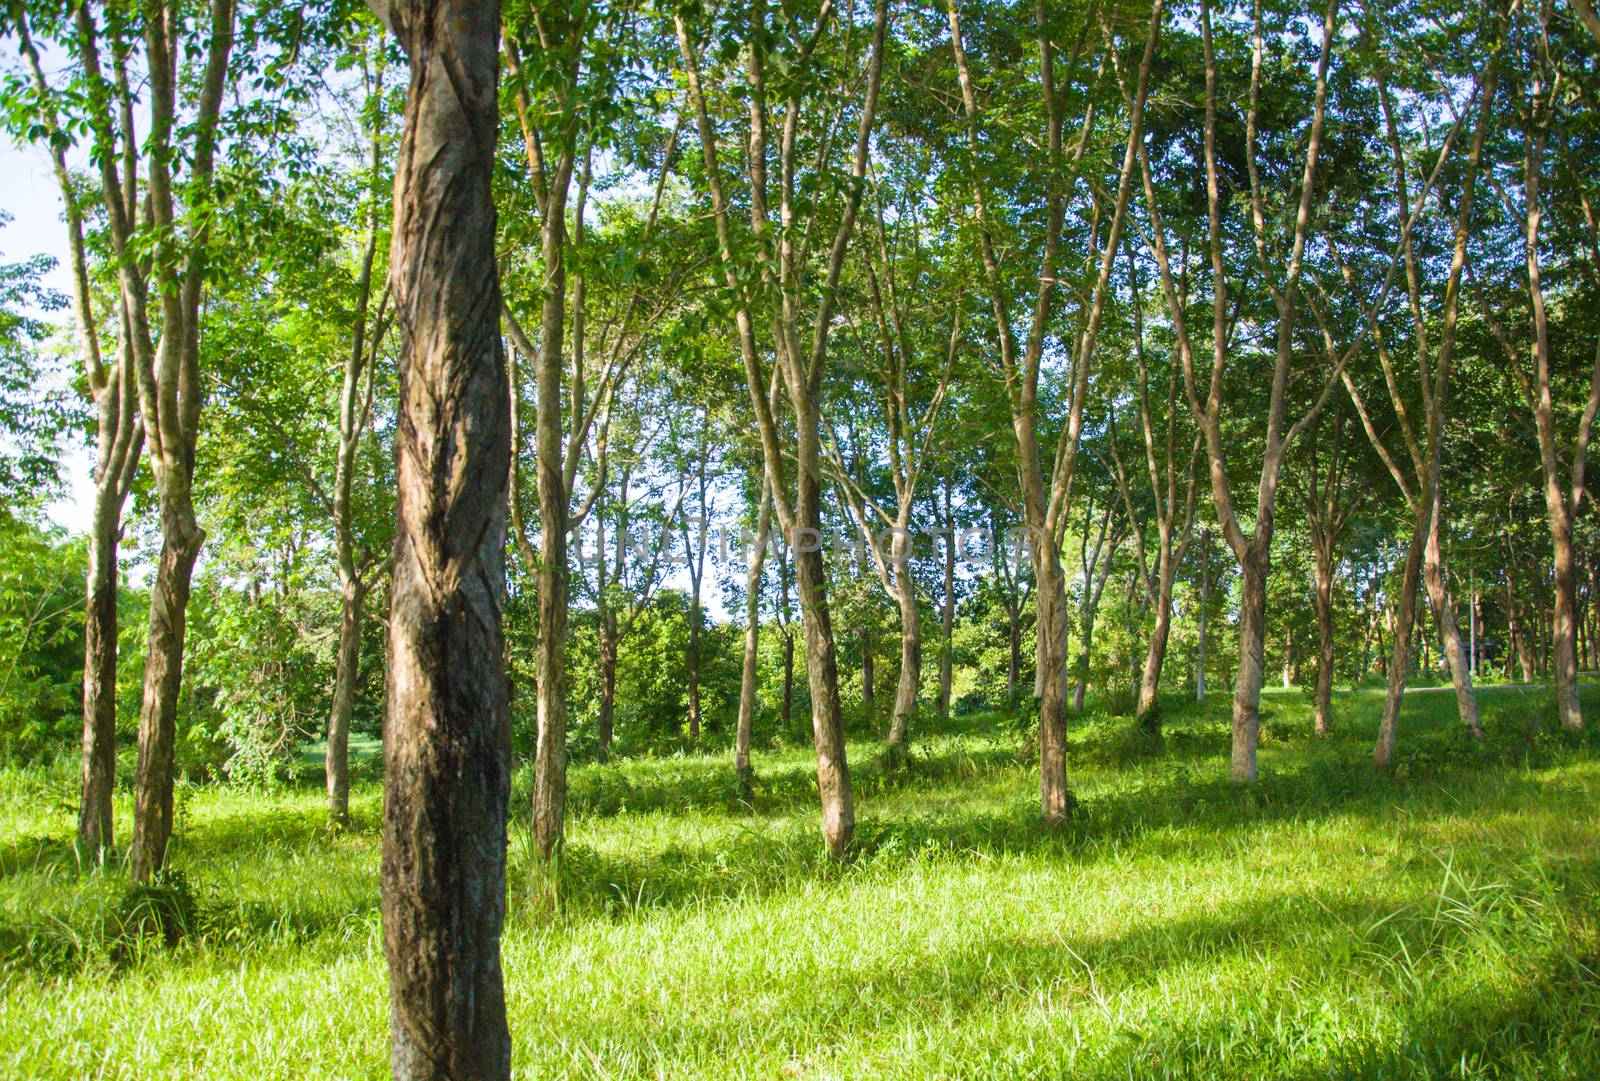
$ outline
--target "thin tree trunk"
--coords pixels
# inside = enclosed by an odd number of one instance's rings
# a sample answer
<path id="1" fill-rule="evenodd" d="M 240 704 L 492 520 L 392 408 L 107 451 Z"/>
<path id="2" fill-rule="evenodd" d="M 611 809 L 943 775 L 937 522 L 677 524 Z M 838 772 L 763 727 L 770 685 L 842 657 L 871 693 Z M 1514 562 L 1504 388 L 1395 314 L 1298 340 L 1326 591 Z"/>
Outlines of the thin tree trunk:
<path id="1" fill-rule="evenodd" d="M 1065 757 L 1066 694 L 1065 677 L 1066 626 L 1066 595 L 1059 555 L 1052 536 L 1038 536 L 1035 541 L 1041 550 L 1036 569 L 1037 581 L 1035 596 L 1038 616 L 1037 633 L 1041 639 L 1040 662 L 1043 666 L 1039 712 L 1040 795 L 1043 816 L 1047 824 L 1063 823 L 1069 814 L 1071 798 L 1067 783 Z"/>
<path id="2" fill-rule="evenodd" d="M 886 746 L 891 758 L 902 758 L 906 752 L 911 722 L 916 710 L 921 677 L 921 641 L 920 612 L 915 590 L 915 583 L 909 569 L 910 549 L 910 533 L 903 529 L 894 533 L 893 554 L 901 624 L 901 651 L 898 681 Z"/>
<path id="3" fill-rule="evenodd" d="M 1433 511 L 1432 496 L 1425 491 L 1421 497 L 1418 511 L 1419 519 L 1415 524 L 1403 568 L 1400 595 L 1395 611 L 1392 655 L 1388 665 L 1387 689 L 1378 738 L 1374 752 L 1374 765 L 1380 769 L 1388 769 L 1392 764 L 1397 735 L 1399 714 L 1410 664 L 1417 595 L 1426 536 L 1429 530 Z"/>
<path id="4" fill-rule="evenodd" d="M 348 820 L 349 789 L 348 742 L 358 676 L 361 628 L 366 590 L 365 584 L 347 583 L 341 591 L 341 617 L 336 659 L 336 667 L 325 754 L 325 779 L 331 819 L 337 824 Z"/>
<path id="5" fill-rule="evenodd" d="M 114 839 L 112 797 L 115 780 L 115 726 L 118 622 L 117 603 L 118 572 L 117 557 L 122 500 L 114 486 L 98 485 L 90 536 L 87 583 L 83 685 L 82 769 L 77 837 L 80 850 L 92 857 L 111 847 Z"/>
<path id="6" fill-rule="evenodd" d="M 1469 660 L 1463 644 L 1445 578 L 1440 540 L 1442 511 L 1441 507 L 1433 516 L 1432 525 L 1425 545 L 1423 578 L 1452 678 L 1461 723 L 1474 738 L 1482 738 L 1482 730 Z"/>
<path id="7" fill-rule="evenodd" d="M 786 731 L 792 722 L 793 716 L 795 657 L 795 638 L 792 630 L 786 628 L 783 633 L 784 644 L 783 691 L 781 713 L 783 725 Z"/>
<path id="8" fill-rule="evenodd" d="M 868 627 L 864 625 L 858 631 L 862 688 L 861 689 L 861 700 L 863 705 L 870 708 L 874 703 L 875 665 L 875 656 L 872 638 Z"/>
<path id="9" fill-rule="evenodd" d="M 760 589 L 771 531 L 772 509 L 769 492 L 764 475 L 754 550 L 749 559 L 746 578 L 746 619 L 741 677 L 741 689 L 737 720 L 735 748 L 735 769 L 742 796 L 748 803 L 753 797 L 753 770 L 751 762 L 751 748 L 757 691 L 760 629 Z"/>
<path id="10" fill-rule="evenodd" d="M 1332 553 L 1319 547 L 1315 562 L 1315 599 L 1319 642 L 1317 679 L 1314 698 L 1315 704 L 1314 732 L 1320 737 L 1331 733 L 1331 696 L 1335 662 L 1334 639 L 1333 596 L 1334 569 Z"/>
<path id="11" fill-rule="evenodd" d="M 1199 596 L 1199 602 L 1197 654 L 1195 674 L 1196 688 L 1196 703 L 1203 703 L 1206 699 L 1207 627 L 1208 616 L 1207 612 L 1210 587 L 1210 535 L 1205 533 L 1202 537 L 1202 575 Z"/>
<path id="12" fill-rule="evenodd" d="M 614 613 L 608 612 L 602 615 L 600 626 L 599 654 L 601 679 L 598 718 L 598 758 L 602 763 L 608 761 L 614 735 L 614 720 L 618 641 L 617 619 Z"/>
<path id="13" fill-rule="evenodd" d="M 798 419 L 797 498 L 795 508 L 795 575 L 805 637 L 823 835 L 833 857 L 843 856 L 853 835 L 854 813 L 838 689 L 837 664 L 832 623 L 826 595 L 826 572 L 821 543 L 821 485 L 820 436 L 814 401 L 791 395 Z"/>
<path id="14" fill-rule="evenodd" d="M 1177 570 L 1177 563 L 1169 531 L 1164 530 L 1160 543 L 1158 581 L 1154 624 L 1140 675 L 1136 710 L 1138 715 L 1149 726 L 1158 727 L 1157 710 L 1160 681 L 1170 635 L 1173 597 Z"/>
<path id="15" fill-rule="evenodd" d="M 950 713 L 953 678 L 953 626 L 955 610 L 955 596 L 956 539 L 951 501 L 951 482 L 947 476 L 944 480 L 944 518 L 945 552 L 941 616 L 941 640 L 939 685 L 937 712 L 940 717 L 948 717 Z"/>

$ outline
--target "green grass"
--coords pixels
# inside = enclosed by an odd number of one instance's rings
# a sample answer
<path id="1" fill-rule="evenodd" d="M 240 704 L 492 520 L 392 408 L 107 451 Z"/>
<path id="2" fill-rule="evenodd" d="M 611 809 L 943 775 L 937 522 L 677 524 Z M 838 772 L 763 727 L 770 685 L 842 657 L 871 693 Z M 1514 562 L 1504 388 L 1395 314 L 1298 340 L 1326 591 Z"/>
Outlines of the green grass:
<path id="1" fill-rule="evenodd" d="M 1588 742 L 1550 734 L 1547 695 L 1506 689 L 1483 696 L 1490 740 L 1475 748 L 1456 732 L 1449 694 L 1408 698 L 1396 777 L 1374 777 L 1367 762 L 1380 694 L 1341 695 L 1334 737 L 1315 741 L 1298 691 L 1267 695 L 1259 784 L 1245 791 L 1224 783 L 1228 730 L 1225 695 L 1204 711 L 1173 704 L 1160 742 L 1135 734 L 1126 718 L 1074 718 L 1070 767 L 1079 807 L 1068 827 L 1047 833 L 1036 819 L 1036 777 L 1014 721 L 983 715 L 924 732 L 908 769 L 886 775 L 867 740 L 851 744 L 860 826 L 852 859 L 827 861 L 816 829 L 812 765 L 803 747 L 763 754 L 754 805 L 744 806 L 723 754 L 575 767 L 569 837 L 553 913 L 520 828 L 513 835 L 504 958 L 519 1077 L 949 1078 L 1571 1078 L 1600 1076 L 1600 757 Z M 198 906 L 168 946 L 141 916 L 161 899 L 130 898 L 120 868 L 80 869 L 71 855 L 70 770 L 6 773 L 0 806 L 0 1077 L 385 1077 L 387 1021 L 377 897 L 379 788 L 368 781 L 355 794 L 353 830 L 329 833 L 314 786 L 266 794 L 215 788 L 183 790 L 174 860 Z"/>

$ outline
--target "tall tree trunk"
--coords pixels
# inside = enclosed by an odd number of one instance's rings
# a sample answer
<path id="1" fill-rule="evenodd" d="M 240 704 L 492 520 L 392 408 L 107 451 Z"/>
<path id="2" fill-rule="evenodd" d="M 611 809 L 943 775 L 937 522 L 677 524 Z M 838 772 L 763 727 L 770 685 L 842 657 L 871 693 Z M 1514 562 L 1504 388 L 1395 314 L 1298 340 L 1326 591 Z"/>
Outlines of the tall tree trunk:
<path id="1" fill-rule="evenodd" d="M 817 403 L 792 394 L 798 427 L 797 498 L 794 511 L 795 535 L 791 539 L 795 554 L 795 575 L 805 637 L 823 835 L 833 857 L 843 856 L 853 835 L 854 813 L 838 688 L 837 661 L 832 623 L 826 593 L 826 572 L 821 540 L 821 450 Z"/>
<path id="2" fill-rule="evenodd" d="M 784 645 L 783 658 L 783 691 L 781 709 L 781 720 L 786 731 L 793 718 L 795 658 L 795 637 L 791 629 L 785 628 L 783 632 Z"/>
<path id="3" fill-rule="evenodd" d="M 500 339 L 494 208 L 490 188 L 496 146 L 499 3 L 408 0 L 388 8 L 389 22 L 410 59 L 410 84 L 396 178 L 391 278 L 401 341 L 396 459 L 397 523 L 390 618 L 391 666 L 387 689 L 382 904 L 391 1011 L 391 1072 L 396 1079 L 508 1079 L 511 1049 L 499 949 L 504 910 L 510 746 L 502 625 L 509 446 L 509 392 Z M 546 518 L 545 534 L 565 538 Z"/>
<path id="4" fill-rule="evenodd" d="M 700 682 L 701 652 L 700 604 L 698 581 L 692 588 L 686 656 L 687 674 L 687 690 L 689 721 L 689 733 L 691 741 L 698 741 L 702 725 L 702 707 Z"/>
<path id="5" fill-rule="evenodd" d="M 1263 661 L 1267 595 L 1266 588 L 1270 567 L 1271 524 L 1258 522 L 1255 537 L 1250 541 L 1241 564 L 1242 575 L 1239 632 L 1239 657 L 1234 694 L 1230 778 L 1237 783 L 1254 782 L 1257 774 L 1256 762 L 1259 733 L 1259 705 L 1264 673 Z"/>
<path id="6" fill-rule="evenodd" d="M 861 700 L 863 705 L 870 708 L 874 703 L 875 665 L 875 656 L 873 643 L 869 628 L 864 625 L 858 630 L 861 676 Z"/>
<path id="7" fill-rule="evenodd" d="M 1202 703 L 1206 701 L 1207 623 L 1208 617 L 1207 613 L 1210 587 L 1210 541 L 1209 534 L 1202 534 L 1202 575 L 1199 596 L 1199 606 L 1197 637 L 1197 654 L 1195 670 L 1196 694 L 1196 703 Z"/>
<path id="8" fill-rule="evenodd" d="M 133 878 L 144 883 L 163 868 L 173 828 L 173 795 L 177 705 L 182 683 L 187 608 L 193 568 L 205 535 L 195 522 L 186 479 L 169 473 L 162 511 L 162 545 L 151 593 L 146 665 L 139 731 L 139 753 L 135 784 L 135 817 L 130 854 Z"/>
<path id="9" fill-rule="evenodd" d="M 1159 728 L 1157 709 L 1161 675 L 1169 641 L 1175 580 L 1178 567 L 1169 529 L 1163 529 L 1158 556 L 1159 564 L 1154 624 L 1140 675 L 1136 711 L 1147 726 Z"/>
<path id="10" fill-rule="evenodd" d="M 117 558 L 122 499 L 113 486 L 98 485 L 90 534 L 86 598 L 81 785 L 77 837 L 80 850 L 91 857 L 112 846 L 114 838 L 112 800 L 115 778 L 115 727 L 118 620 L 117 606 L 118 564 Z"/>
<path id="11" fill-rule="evenodd" d="M 1067 622 L 1065 584 L 1058 551 L 1053 537 L 1042 535 L 1035 539 L 1040 550 L 1036 570 L 1037 633 L 1042 643 L 1039 654 L 1042 671 L 1039 717 L 1040 793 L 1043 817 L 1048 825 L 1064 822 L 1069 815 L 1071 798 L 1067 783 L 1065 757 L 1066 696 L 1065 658 Z"/>
<path id="12" fill-rule="evenodd" d="M 893 543 L 893 555 L 901 628 L 901 649 L 899 673 L 890 727 L 885 745 L 892 759 L 904 757 L 908 745 L 910 725 L 916 710 L 921 677 L 921 641 L 920 612 L 915 590 L 915 583 L 909 569 L 911 543 L 909 531 L 902 529 L 895 532 Z"/>
<path id="13" fill-rule="evenodd" d="M 536 660 L 536 701 L 537 729 L 531 819 L 532 834 L 539 854 L 548 861 L 555 853 L 563 835 L 567 769 L 566 648 L 570 586 L 568 554 L 570 491 L 565 475 L 566 458 L 563 443 L 563 393 L 566 292 L 565 252 L 567 241 L 565 218 L 573 155 L 570 150 L 562 155 L 562 164 L 544 202 L 541 227 L 544 274 L 540 332 L 536 360 L 536 472 L 540 519 L 540 544 L 537 583 L 539 633 Z"/>
<path id="14" fill-rule="evenodd" d="M 607 612 L 602 615 L 600 624 L 599 653 L 601 679 L 598 718 L 598 758 L 602 763 L 608 761 L 614 734 L 614 719 L 618 640 L 617 620 L 614 613 Z"/>
<path id="15" fill-rule="evenodd" d="M 1015 704 L 1017 700 L 1021 658 L 1021 633 L 1019 605 L 1014 603 L 1008 607 L 1009 637 L 1009 652 L 1007 686 L 1007 704 Z"/>
<path id="16" fill-rule="evenodd" d="M 1408 548 L 1402 574 L 1400 596 L 1395 612 L 1392 655 L 1388 665 L 1387 688 L 1379 733 L 1374 752 L 1374 764 L 1380 769 L 1388 769 L 1392 764 L 1397 735 L 1399 714 L 1410 664 L 1417 595 L 1426 538 L 1432 517 L 1434 500 L 1424 484 L 1424 492 L 1419 498 L 1418 516 Z"/>
<path id="17" fill-rule="evenodd" d="M 758 682 L 760 626 L 760 591 L 767 549 L 771 536 L 772 505 L 764 474 L 754 550 L 749 557 L 746 578 L 745 630 L 741 674 L 741 688 L 737 719 L 735 747 L 735 770 L 742 796 L 748 803 L 753 797 L 753 770 L 751 762 L 751 749 Z"/>
<path id="18" fill-rule="evenodd" d="M 325 779 L 331 819 L 337 824 L 348 821 L 349 788 L 348 742 L 358 676 L 362 618 L 367 587 L 364 583 L 346 582 L 341 591 L 341 614 L 334 685 L 328 728 L 325 758 Z"/>
<path id="19" fill-rule="evenodd" d="M 1323 737 L 1331 732 L 1331 696 L 1335 662 L 1333 600 L 1334 564 L 1332 552 L 1320 547 L 1315 558 L 1315 600 L 1318 629 L 1318 668 L 1314 700 L 1315 704 L 1314 733 Z"/>
<path id="20" fill-rule="evenodd" d="M 1481 738 L 1483 734 L 1467 651 L 1463 647 L 1459 627 L 1446 583 L 1440 539 L 1442 507 L 1435 512 L 1425 546 L 1423 577 L 1447 662 L 1450 668 L 1460 721 L 1472 737 Z"/>
<path id="21" fill-rule="evenodd" d="M 951 707 L 953 676 L 953 626 L 955 610 L 955 596 L 956 539 L 951 501 L 951 482 L 947 476 L 944 481 L 944 532 L 946 545 L 943 572 L 943 585 L 941 615 L 941 641 L 939 686 L 937 712 L 940 717 L 948 717 Z"/>

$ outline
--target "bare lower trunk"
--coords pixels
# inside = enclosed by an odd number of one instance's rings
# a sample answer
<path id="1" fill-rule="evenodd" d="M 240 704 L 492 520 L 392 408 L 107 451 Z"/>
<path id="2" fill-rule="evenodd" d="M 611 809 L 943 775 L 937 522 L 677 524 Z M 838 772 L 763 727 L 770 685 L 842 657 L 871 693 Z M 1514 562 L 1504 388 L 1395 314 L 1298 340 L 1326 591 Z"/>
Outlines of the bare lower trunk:
<path id="1" fill-rule="evenodd" d="M 784 634 L 784 651 L 783 692 L 781 710 L 782 723 L 786 729 L 792 721 L 794 694 L 795 652 L 795 639 L 792 630 L 785 629 Z"/>
<path id="2" fill-rule="evenodd" d="M 1432 524 L 1425 547 L 1423 577 L 1450 670 L 1461 723 L 1474 738 L 1483 737 L 1469 659 L 1463 645 L 1452 602 L 1446 585 L 1440 542 L 1442 507 L 1432 517 Z"/>
<path id="3" fill-rule="evenodd" d="M 1549 525 L 1553 551 L 1553 608 L 1550 624 L 1550 639 L 1559 719 L 1564 728 L 1573 731 L 1582 730 L 1583 722 L 1579 693 L 1575 632 L 1577 610 L 1571 516 L 1557 482 L 1546 482 Z"/>
<path id="4" fill-rule="evenodd" d="M 539 640 L 536 664 L 537 738 L 531 824 L 534 840 L 541 857 L 551 858 L 562 839 L 566 790 L 567 744 L 567 714 L 565 700 L 565 658 L 568 586 L 566 561 L 565 496 L 558 491 L 547 499 L 541 463 L 541 557 L 539 575 Z M 558 490 L 562 482 L 558 475 L 553 482 Z"/>
<path id="5" fill-rule="evenodd" d="M 135 813 L 130 855 L 133 878 L 144 883 L 163 868 L 173 827 L 173 793 L 177 703 L 181 689 L 187 610 L 193 568 L 204 537 L 187 506 L 163 510 L 163 540 L 155 578 L 151 590 L 147 656 L 139 732 L 139 755 L 135 783 Z"/>
<path id="6" fill-rule="evenodd" d="M 1508 632 L 1524 684 L 1532 682 L 1534 677 L 1534 659 L 1531 645 L 1521 623 L 1512 580 L 1508 572 L 1506 595 L 1506 608 Z"/>
<path id="7" fill-rule="evenodd" d="M 1327 735 L 1331 730 L 1331 695 L 1335 664 L 1334 643 L 1333 597 L 1334 568 L 1331 553 L 1319 552 L 1315 564 L 1315 597 L 1318 628 L 1318 667 L 1315 694 L 1315 708 L 1314 731 L 1319 736 Z"/>
<path id="8" fill-rule="evenodd" d="M 1209 598 L 1210 576 L 1210 554 L 1208 548 L 1204 554 L 1199 602 L 1197 654 L 1195 675 L 1196 687 L 1196 702 L 1203 703 L 1206 699 L 1207 607 Z"/>
<path id="9" fill-rule="evenodd" d="M 944 527 L 946 544 L 943 577 L 939 687 L 937 709 L 939 716 L 946 717 L 950 714 L 953 678 L 953 625 L 955 610 L 954 590 L 955 586 L 956 539 L 950 501 L 950 481 L 945 478 L 945 508 Z"/>
<path id="10" fill-rule="evenodd" d="M 885 746 L 893 757 L 903 756 L 909 741 L 910 725 L 916 709 L 921 676 L 921 653 L 920 616 L 913 582 L 903 563 L 897 573 L 901 627 L 900 667 L 890 727 Z"/>
<path id="11" fill-rule="evenodd" d="M 1170 636 L 1172 605 L 1176 568 L 1174 561 L 1163 555 L 1157 590 L 1155 620 L 1140 676 L 1136 714 L 1146 726 L 1158 728 L 1157 708 L 1161 676 Z"/>
<path id="12" fill-rule="evenodd" d="M 1254 782 L 1257 775 L 1256 757 L 1259 734 L 1259 704 L 1264 672 L 1263 663 L 1266 614 L 1266 587 L 1270 566 L 1269 557 L 1270 533 L 1258 527 L 1258 536 L 1250 545 L 1242 564 L 1239 636 L 1239 658 L 1234 693 L 1230 778 L 1236 783 Z"/>
<path id="13" fill-rule="evenodd" d="M 112 797 L 115 779 L 115 725 L 118 627 L 117 596 L 118 577 L 117 554 L 121 502 L 108 506 L 115 495 L 102 489 L 97 491 L 89 551 L 86 598 L 81 785 L 77 837 L 80 850 L 92 858 L 112 846 L 114 839 Z"/>
<path id="14" fill-rule="evenodd" d="M 741 676 L 741 688 L 737 719 L 735 749 L 735 772 L 744 799 L 748 802 L 753 796 L 753 770 L 751 762 L 751 749 L 757 690 L 760 629 L 760 588 L 771 531 L 772 508 L 769 493 L 764 484 L 754 548 L 747 568 L 745 608 L 745 629 Z"/>
<path id="15" fill-rule="evenodd" d="M 872 640 L 868 629 L 864 627 L 859 630 L 859 641 L 862 685 L 861 698 L 863 705 L 870 707 L 873 703 L 875 678 L 874 665 L 875 658 Z"/>
<path id="16" fill-rule="evenodd" d="M 348 754 L 349 734 L 359 670 L 359 655 L 365 588 L 348 582 L 341 591 L 341 617 L 334 686 L 328 727 L 325 757 L 325 776 L 330 816 L 335 823 L 345 823 L 348 819 L 349 777 Z"/>
<path id="17" fill-rule="evenodd" d="M 1403 569 L 1399 601 L 1396 607 L 1392 654 L 1387 667 L 1387 687 L 1383 713 L 1374 754 L 1374 765 L 1380 769 L 1388 769 L 1392 764 L 1398 729 L 1398 719 L 1410 665 L 1418 586 L 1431 508 L 1422 508 L 1408 547 Z"/>
<path id="18" fill-rule="evenodd" d="M 1007 685 L 1007 704 L 1015 704 L 1017 700 L 1017 690 L 1020 672 L 1021 654 L 1021 639 L 1020 616 L 1015 606 L 1008 611 L 1009 629 L 1009 651 Z"/>
<path id="19" fill-rule="evenodd" d="M 700 604 L 698 587 L 696 587 L 690 605 L 687 651 L 687 686 L 690 740 L 698 741 L 703 721 L 700 684 L 701 652 Z"/>
<path id="20" fill-rule="evenodd" d="M 510 1075 L 510 1049 L 499 948 L 504 912 L 510 746 L 502 616 L 509 462 L 509 390 L 499 334 L 500 301 L 494 247 L 495 213 L 490 190 L 497 122 L 499 4 L 408 1 L 390 7 L 391 23 L 408 55 L 411 78 L 396 180 L 391 278 L 401 340 L 396 461 L 397 520 L 390 614 L 391 657 L 384 725 L 385 785 L 382 885 L 383 938 L 389 973 L 392 1076 L 404 1080 L 502 1081 Z"/>
<path id="21" fill-rule="evenodd" d="M 826 593 L 825 565 L 820 544 L 795 543 L 796 586 L 801 606 L 811 703 L 823 835 L 832 856 L 843 856 L 853 835 L 854 813 L 839 697 L 835 643 Z M 801 424 L 799 492 L 795 515 L 798 533 L 810 530 L 810 536 L 820 538 L 819 439 L 815 427 Z"/>
<path id="22" fill-rule="evenodd" d="M 1087 608 L 1083 614 L 1083 624 L 1079 638 L 1078 651 L 1074 666 L 1076 677 L 1072 700 L 1073 711 L 1081 712 L 1084 707 L 1097 611 L 1092 606 Z"/>
<path id="23" fill-rule="evenodd" d="M 1039 732 L 1040 788 L 1042 813 L 1047 825 L 1064 822 L 1069 813 L 1071 797 L 1067 782 L 1065 758 L 1066 694 L 1065 662 L 1066 640 L 1066 606 L 1065 585 L 1057 551 L 1049 538 L 1039 539 L 1036 595 L 1040 663 Z"/>
<path id="24" fill-rule="evenodd" d="M 615 617 L 608 612 L 601 620 L 599 649 L 600 657 L 600 697 L 597 728 L 598 742 L 598 757 L 601 762 L 608 761 L 614 734 L 614 721 L 616 674 L 618 647 Z"/>

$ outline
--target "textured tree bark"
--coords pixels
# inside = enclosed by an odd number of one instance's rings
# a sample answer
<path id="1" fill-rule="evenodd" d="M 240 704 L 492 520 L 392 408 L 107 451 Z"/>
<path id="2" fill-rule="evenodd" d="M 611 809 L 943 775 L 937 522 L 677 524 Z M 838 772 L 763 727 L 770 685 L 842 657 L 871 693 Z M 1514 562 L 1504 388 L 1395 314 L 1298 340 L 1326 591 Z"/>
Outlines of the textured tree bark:
<path id="1" fill-rule="evenodd" d="M 1060 824 L 1070 815 L 1071 795 L 1067 784 L 1065 752 L 1066 700 L 1065 656 L 1067 627 L 1065 585 L 1053 537 L 1036 537 L 1034 542 L 1045 549 L 1037 565 L 1038 578 L 1036 590 L 1040 662 L 1043 667 L 1039 705 L 1040 794 L 1043 817 L 1047 824 Z"/>
<path id="2" fill-rule="evenodd" d="M 1388 769 L 1392 764 L 1397 735 L 1399 714 L 1410 666 L 1418 586 L 1426 537 L 1433 510 L 1433 497 L 1425 493 L 1418 508 L 1418 516 L 1408 548 L 1402 575 L 1400 598 L 1396 607 L 1392 654 L 1388 664 L 1386 695 L 1379 733 L 1374 752 L 1374 765 L 1380 769 Z"/>
<path id="3" fill-rule="evenodd" d="M 1161 676 L 1170 636 L 1173 596 L 1180 552 L 1175 551 L 1170 524 L 1162 526 L 1158 556 L 1158 581 L 1155 608 L 1155 619 L 1141 671 L 1136 709 L 1137 715 L 1147 727 L 1159 728 L 1157 710 Z"/>
<path id="4" fill-rule="evenodd" d="M 806 403 L 797 399 L 793 402 L 798 418 L 797 497 L 794 514 L 796 529 L 790 540 L 795 552 L 795 574 L 804 630 L 823 835 L 833 857 L 843 856 L 853 835 L 854 813 L 838 689 L 837 664 L 832 624 L 826 594 L 826 574 L 821 542 L 821 502 L 819 429 L 814 402 Z"/>
<path id="5" fill-rule="evenodd" d="M 1481 739 L 1483 735 L 1471 671 L 1445 578 L 1440 540 L 1443 511 L 1442 506 L 1435 511 L 1424 549 L 1423 580 L 1440 634 L 1441 642 L 1449 667 L 1461 722 L 1471 736 Z"/>
<path id="6" fill-rule="evenodd" d="M 764 478 L 754 548 L 747 565 L 745 627 L 741 675 L 741 689 L 737 718 L 735 748 L 735 770 L 742 798 L 749 802 L 753 797 L 754 776 L 751 760 L 751 749 L 758 682 L 760 623 L 760 587 L 763 576 L 767 549 L 771 538 L 772 509 L 769 491 Z"/>
<path id="7" fill-rule="evenodd" d="M 114 843 L 112 799 L 115 776 L 115 698 L 117 663 L 117 551 L 120 528 L 120 499 L 115 514 L 104 505 L 110 493 L 98 489 L 90 535 L 86 602 L 81 783 L 77 837 L 80 850 L 93 857 Z"/>
<path id="8" fill-rule="evenodd" d="M 1315 704 L 1314 733 L 1324 737 L 1332 731 L 1331 710 L 1331 697 L 1335 660 L 1333 606 L 1334 565 L 1331 551 L 1326 551 L 1319 547 L 1315 562 L 1315 600 L 1318 629 L 1318 669 L 1314 700 Z"/>
<path id="9" fill-rule="evenodd" d="M 163 541 L 151 594 L 147 657 L 139 732 L 139 755 L 135 783 L 135 818 L 130 855 L 133 878 L 145 882 L 163 868 L 172 831 L 174 766 L 177 702 L 181 687 L 186 618 L 192 570 L 205 534 L 194 523 L 192 509 L 163 507 Z M 177 488 L 180 480 L 173 476 L 168 483 Z"/>
<path id="10" fill-rule="evenodd" d="M 563 443 L 563 349 L 566 300 L 565 269 L 567 191 L 573 157 L 569 151 L 544 203 L 541 225 L 544 274 L 540 337 L 536 357 L 536 473 L 540 520 L 540 539 L 537 581 L 539 639 L 535 665 L 537 730 L 530 826 L 538 853 L 547 860 L 554 855 L 563 834 L 567 768 L 566 651 L 569 595 L 568 535 L 570 514 L 570 494 L 565 475 L 566 458 Z"/>
<path id="11" fill-rule="evenodd" d="M 1271 523 L 1258 523 L 1255 537 L 1248 546 L 1241 564 L 1242 575 L 1239 624 L 1239 660 L 1234 692 L 1230 776 L 1234 783 L 1254 782 L 1257 775 L 1256 761 L 1259 732 L 1259 704 L 1264 672 L 1263 664 L 1266 611 L 1266 586 L 1270 568 Z"/>
<path id="12" fill-rule="evenodd" d="M 365 583 L 347 582 L 341 591 L 341 615 L 334 686 L 329 720 L 325 758 L 325 775 L 330 815 L 335 823 L 348 821 L 349 790 L 348 742 L 358 676 L 362 617 L 367 589 Z"/>
<path id="13" fill-rule="evenodd" d="M 410 0 L 388 7 L 387 20 L 410 58 L 410 84 L 396 178 L 391 279 L 401 343 L 397 467 L 397 522 L 390 621 L 392 657 L 387 689 L 382 897 L 384 944 L 389 970 L 392 1075 L 398 1079 L 504 1079 L 510 1076 L 510 1048 L 499 951 L 504 908 L 510 752 L 502 615 L 509 450 L 509 392 L 499 333 L 500 303 L 494 245 L 495 213 L 490 189 L 496 143 L 499 3 Z"/>
<path id="14" fill-rule="evenodd" d="M 899 758 L 905 754 L 911 722 L 916 710 L 921 679 L 922 651 L 920 612 L 915 589 L 915 582 L 908 565 L 911 553 L 909 531 L 896 531 L 892 548 L 895 570 L 894 579 L 897 589 L 901 631 L 900 665 L 891 721 L 886 746 L 891 758 Z"/>

